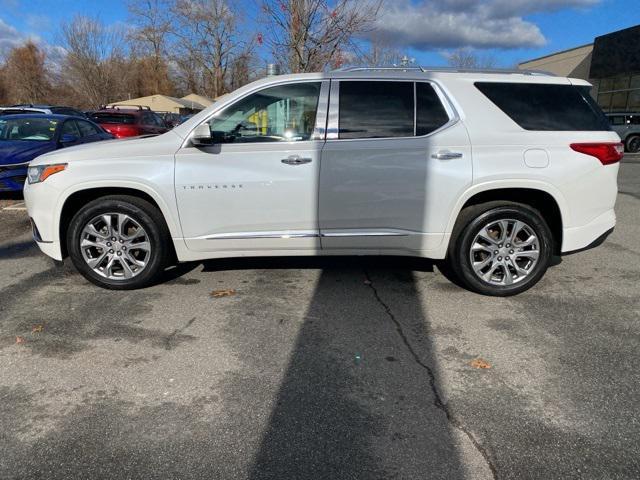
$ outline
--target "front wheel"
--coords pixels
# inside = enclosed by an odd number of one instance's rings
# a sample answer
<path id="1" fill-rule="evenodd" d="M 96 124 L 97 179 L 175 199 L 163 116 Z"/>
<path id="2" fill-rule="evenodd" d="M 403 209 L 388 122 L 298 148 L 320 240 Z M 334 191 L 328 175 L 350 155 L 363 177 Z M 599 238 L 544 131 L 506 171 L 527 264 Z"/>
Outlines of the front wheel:
<path id="1" fill-rule="evenodd" d="M 553 241 L 550 229 L 538 211 L 526 205 L 508 202 L 491 202 L 493 203 L 470 207 L 461 213 L 461 219 L 452 241 L 452 246 L 448 259 L 451 267 L 458 277 L 468 288 L 484 295 L 499 296 L 508 296 L 517 294 L 529 289 L 539 281 L 547 270 L 551 258 Z"/>
<path id="2" fill-rule="evenodd" d="M 167 264 L 169 256 L 169 237 L 165 223 L 160 212 L 148 202 L 140 198 L 122 195 L 103 197 L 89 203 L 78 212 L 71 221 L 67 235 L 67 245 L 70 256 L 75 266 L 82 275 L 93 283 L 104 288 L 125 290 L 145 287 L 154 281 Z"/>

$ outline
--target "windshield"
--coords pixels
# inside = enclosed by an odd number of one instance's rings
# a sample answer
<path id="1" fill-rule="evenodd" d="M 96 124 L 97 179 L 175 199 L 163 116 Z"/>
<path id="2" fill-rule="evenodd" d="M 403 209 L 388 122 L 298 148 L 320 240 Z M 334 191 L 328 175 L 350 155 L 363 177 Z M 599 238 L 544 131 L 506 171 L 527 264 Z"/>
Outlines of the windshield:
<path id="1" fill-rule="evenodd" d="M 128 124 L 135 124 L 135 116 L 129 114 L 109 113 L 96 113 L 91 116 L 91 119 L 97 123 L 105 123 Z"/>
<path id="2" fill-rule="evenodd" d="M 7 141 L 13 141 L 17 140 L 24 141 L 50 141 L 54 138 L 58 122 L 57 120 L 52 120 L 44 118 L 12 118 L 0 118 L 0 140 Z"/>

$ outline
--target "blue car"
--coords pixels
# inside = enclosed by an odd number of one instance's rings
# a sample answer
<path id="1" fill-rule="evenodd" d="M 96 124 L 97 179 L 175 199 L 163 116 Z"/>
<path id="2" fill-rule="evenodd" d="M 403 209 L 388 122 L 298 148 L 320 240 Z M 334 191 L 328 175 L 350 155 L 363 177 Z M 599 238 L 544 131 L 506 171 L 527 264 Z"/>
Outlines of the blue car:
<path id="1" fill-rule="evenodd" d="M 115 138 L 111 134 L 105 131 L 98 125 L 84 118 L 63 115 L 43 114 L 13 114 L 0 117 L 0 192 L 22 191 L 27 172 L 28 163 L 38 156 L 61 148 Z"/>

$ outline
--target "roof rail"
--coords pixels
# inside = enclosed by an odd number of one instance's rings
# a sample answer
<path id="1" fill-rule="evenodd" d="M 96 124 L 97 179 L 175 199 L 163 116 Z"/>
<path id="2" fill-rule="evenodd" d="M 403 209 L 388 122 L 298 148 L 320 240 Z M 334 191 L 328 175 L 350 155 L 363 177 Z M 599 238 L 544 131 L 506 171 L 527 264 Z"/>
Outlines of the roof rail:
<path id="1" fill-rule="evenodd" d="M 132 110 L 145 111 L 149 111 L 152 109 L 148 106 L 142 105 L 138 105 L 116 104 L 109 104 L 105 106 L 104 105 L 104 109 L 110 109 L 121 110 L 119 109 L 128 110 Z"/>
<path id="2" fill-rule="evenodd" d="M 501 74 L 515 74 L 537 76 L 557 76 L 550 72 L 539 70 L 502 69 L 496 68 L 492 69 L 478 68 L 480 69 L 449 67 L 423 67 L 419 66 L 413 67 L 406 66 L 406 67 L 399 66 L 383 67 L 361 67 L 356 66 L 338 69 L 333 71 L 340 72 L 377 71 L 419 71 L 424 73 L 433 72 L 468 73 Z"/>
<path id="3" fill-rule="evenodd" d="M 345 72 L 368 71 L 420 71 L 424 72 L 423 67 L 405 66 L 406 67 L 398 66 L 389 66 L 371 67 L 353 66 L 345 67 L 334 70 L 334 71 L 339 72 Z"/>

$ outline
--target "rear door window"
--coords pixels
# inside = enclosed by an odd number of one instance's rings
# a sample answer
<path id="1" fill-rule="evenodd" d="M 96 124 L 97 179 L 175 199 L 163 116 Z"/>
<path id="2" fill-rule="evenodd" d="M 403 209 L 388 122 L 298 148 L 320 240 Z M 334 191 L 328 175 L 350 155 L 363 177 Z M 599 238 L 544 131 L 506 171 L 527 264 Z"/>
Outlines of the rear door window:
<path id="1" fill-rule="evenodd" d="M 569 85 L 483 82 L 475 82 L 476 87 L 498 107 L 523 129 L 538 131 L 602 131 L 611 130 L 610 124 L 600 108 L 590 95 L 588 87 L 581 87 Z"/>
<path id="2" fill-rule="evenodd" d="M 422 136 L 431 133 L 448 123 L 449 117 L 440 99 L 432 86 L 427 83 L 416 83 L 416 90 L 417 109 L 416 114 L 416 136 Z"/>
<path id="3" fill-rule="evenodd" d="M 340 86 L 339 113 L 339 139 L 356 139 L 402 137 L 414 137 L 414 82 L 358 81 L 341 81 Z"/>
<path id="4" fill-rule="evenodd" d="M 64 122 L 61 133 L 63 135 L 72 135 L 79 138 L 81 136 L 79 131 L 78 130 L 75 120 L 68 120 Z"/>

